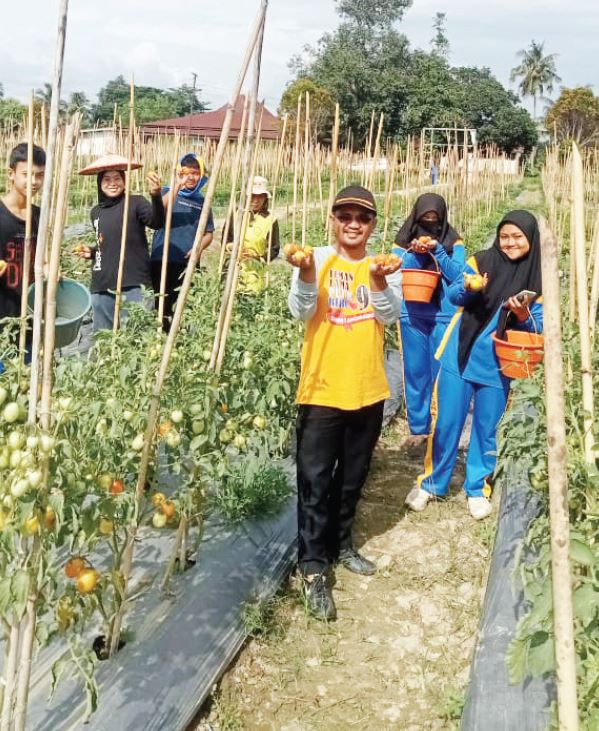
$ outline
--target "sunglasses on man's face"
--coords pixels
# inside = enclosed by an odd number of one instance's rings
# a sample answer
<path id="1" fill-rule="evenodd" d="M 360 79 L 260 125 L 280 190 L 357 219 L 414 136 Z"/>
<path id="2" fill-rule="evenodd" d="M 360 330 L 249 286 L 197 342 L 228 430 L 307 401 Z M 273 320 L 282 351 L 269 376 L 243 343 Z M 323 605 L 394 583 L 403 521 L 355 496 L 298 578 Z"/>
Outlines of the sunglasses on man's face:
<path id="1" fill-rule="evenodd" d="M 368 225 L 372 223 L 375 218 L 374 214 L 366 212 L 359 213 L 355 216 L 348 212 L 341 211 L 339 212 L 335 212 L 335 217 L 339 223 L 346 225 L 355 222 L 359 223 L 361 225 Z"/>

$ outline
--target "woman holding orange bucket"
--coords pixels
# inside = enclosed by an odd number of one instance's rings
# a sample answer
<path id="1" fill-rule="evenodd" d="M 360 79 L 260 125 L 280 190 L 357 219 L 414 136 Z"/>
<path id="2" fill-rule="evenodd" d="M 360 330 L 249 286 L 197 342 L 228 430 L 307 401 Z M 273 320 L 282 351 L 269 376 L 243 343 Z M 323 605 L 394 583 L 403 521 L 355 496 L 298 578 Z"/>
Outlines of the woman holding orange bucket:
<path id="1" fill-rule="evenodd" d="M 402 258 L 403 286 L 404 295 L 399 322 L 403 357 L 405 392 L 411 447 L 417 447 L 425 442 L 431 427 L 430 409 L 433 386 L 439 367 L 434 355 L 456 308 L 448 299 L 447 293 L 450 282 L 462 273 L 465 259 L 463 241 L 449 222 L 446 202 L 440 195 L 428 193 L 418 197 L 410 214 L 396 236 L 396 247 L 392 250 Z"/>
<path id="2" fill-rule="evenodd" d="M 460 308 L 447 329 L 437 353 L 441 368 L 435 384 L 431 409 L 433 426 L 428 441 L 424 472 L 418 479 L 417 485 L 407 496 L 406 503 L 412 510 L 421 511 L 433 497 L 446 496 L 457 457 L 459 441 L 471 401 L 473 401 L 473 423 L 466 468 L 465 490 L 471 515 L 478 520 L 491 514 L 491 488 L 488 480 L 494 471 L 496 462 L 496 429 L 506 407 L 511 380 L 504 374 L 496 352 L 495 339 L 507 340 L 506 331 L 541 333 L 543 321 L 540 238 L 538 225 L 534 216 L 526 211 L 513 211 L 505 216 L 499 224 L 493 246 L 471 257 L 449 289 L 448 299 Z"/>

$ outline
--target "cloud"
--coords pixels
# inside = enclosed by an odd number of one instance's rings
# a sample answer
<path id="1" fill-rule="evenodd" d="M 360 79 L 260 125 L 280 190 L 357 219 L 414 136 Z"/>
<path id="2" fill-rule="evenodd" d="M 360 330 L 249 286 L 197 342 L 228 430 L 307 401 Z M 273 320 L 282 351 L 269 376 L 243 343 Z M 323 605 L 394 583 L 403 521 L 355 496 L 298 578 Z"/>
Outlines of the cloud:
<path id="1" fill-rule="evenodd" d="M 97 3 L 77 2 L 70 4 L 64 77 L 64 94 L 83 89 L 92 99 L 100 87 L 120 73 L 129 78 L 133 73 L 138 84 L 168 87 L 191 81 L 191 73 L 196 71 L 203 96 L 215 107 L 225 102 L 231 92 L 259 3 L 255 0 L 218 0 L 212 3 L 183 0 L 168 4 L 161 0 L 103 0 Z M 432 18 L 437 11 L 446 12 L 452 64 L 489 66 L 503 83 L 507 83 L 519 49 L 527 47 L 532 39 L 545 40 L 547 52 L 558 52 L 557 67 L 566 85 L 592 84 L 599 90 L 599 66 L 593 63 L 599 34 L 599 3 L 594 0 L 569 0 L 567 7 L 559 0 L 510 0 L 476 5 L 469 0 L 415 0 L 400 26 L 414 47 L 427 48 L 432 34 Z M 16 28 L 28 17 L 27 33 L 4 33 L 0 51 L 0 78 L 6 94 L 26 99 L 30 89 L 39 87 L 52 77 L 58 0 L 22 0 L 2 8 L 3 29 Z M 337 26 L 334 0 L 275 0 L 270 3 L 264 50 L 262 94 L 274 109 L 290 76 L 288 65 L 290 58 Z"/>

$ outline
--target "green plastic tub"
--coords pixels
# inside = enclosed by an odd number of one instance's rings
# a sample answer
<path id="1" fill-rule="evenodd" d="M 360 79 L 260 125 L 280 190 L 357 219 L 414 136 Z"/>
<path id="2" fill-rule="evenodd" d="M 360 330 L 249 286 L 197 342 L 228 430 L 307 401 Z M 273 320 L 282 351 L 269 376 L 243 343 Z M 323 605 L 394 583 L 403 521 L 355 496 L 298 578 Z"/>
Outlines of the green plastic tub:
<path id="1" fill-rule="evenodd" d="M 91 308 L 91 295 L 87 287 L 72 279 L 63 278 L 59 282 L 57 291 L 56 306 L 55 348 L 63 348 L 69 345 L 77 339 L 82 321 Z M 28 294 L 28 302 L 29 314 L 33 313 L 35 293 L 35 285 L 31 284 Z"/>

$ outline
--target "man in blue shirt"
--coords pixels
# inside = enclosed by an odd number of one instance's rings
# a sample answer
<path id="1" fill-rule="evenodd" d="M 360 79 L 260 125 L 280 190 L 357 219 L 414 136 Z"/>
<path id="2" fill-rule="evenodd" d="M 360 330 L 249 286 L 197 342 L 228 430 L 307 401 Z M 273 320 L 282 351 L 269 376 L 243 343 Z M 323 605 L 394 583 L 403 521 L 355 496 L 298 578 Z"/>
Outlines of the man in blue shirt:
<path id="1" fill-rule="evenodd" d="M 172 217 L 166 274 L 163 327 L 167 332 L 177 298 L 177 292 L 187 265 L 187 261 L 190 255 L 204 203 L 204 197 L 201 192 L 208 179 L 203 159 L 194 153 L 187 153 L 180 160 Z M 154 235 L 151 258 L 152 283 L 156 296 L 156 307 L 158 308 L 165 237 L 165 229 L 159 229 Z M 212 213 L 210 212 L 205 232 L 200 245 L 200 255 L 212 243 L 214 228 Z M 169 205 L 170 197 L 170 189 L 166 186 L 162 191 L 165 207 Z"/>

